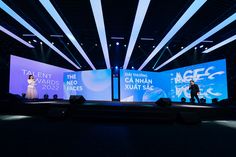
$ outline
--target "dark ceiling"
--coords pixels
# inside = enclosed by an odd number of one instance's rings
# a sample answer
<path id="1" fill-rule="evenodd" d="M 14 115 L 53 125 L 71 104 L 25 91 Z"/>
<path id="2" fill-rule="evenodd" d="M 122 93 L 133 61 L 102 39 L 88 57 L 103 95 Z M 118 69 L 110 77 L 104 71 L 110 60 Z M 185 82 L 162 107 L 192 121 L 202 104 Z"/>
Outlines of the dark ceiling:
<path id="1" fill-rule="evenodd" d="M 152 0 L 150 4 L 142 26 L 127 69 L 135 68 L 139 68 L 144 61 L 150 54 L 172 27 L 193 2 L 193 0 L 180 0 L 176 1 L 170 0 Z M 169 49 L 164 48 L 145 66 L 144 70 L 153 70 L 152 67 L 159 65 L 181 50 L 181 47 L 185 47 L 204 34 L 231 15 L 236 12 L 236 0 L 208 0 L 200 9 L 180 30 L 166 45 Z M 106 66 L 92 10 L 89 0 L 50 0 L 88 56 L 97 69 L 105 69 Z M 101 0 L 104 18 L 108 45 L 110 58 L 111 66 L 123 66 L 136 11 L 139 0 Z M 82 70 L 87 69 L 91 69 L 87 62 L 83 58 L 38 0 L 3 0 L 8 5 L 23 18 L 50 41 L 55 43 L 55 46 L 59 48 L 65 55 L 82 67 Z M 0 24 L 22 38 L 27 41 L 31 41 L 35 48 L 31 49 L 13 39 L 0 31 L 1 49 L 5 49 L 7 53 L 15 54 L 16 55 L 75 70 L 73 66 L 44 44 L 41 46 L 37 37 L 26 37 L 22 35 L 31 33 L 1 9 L 0 12 Z M 192 49 L 160 70 L 174 68 L 227 57 L 231 53 L 235 53 L 236 49 L 235 45 L 235 41 L 213 52 L 206 54 L 201 53 L 206 47 L 210 47 L 231 36 L 236 34 L 236 23 L 235 21 L 206 40 L 214 41 L 209 43 L 204 42 L 197 45 L 197 50 Z M 62 38 L 49 37 L 54 34 L 64 35 Z M 121 40 L 117 40 L 111 39 L 111 37 L 125 37 Z M 141 38 L 154 38 L 151 41 L 141 40 Z M 115 45 L 117 41 L 121 44 L 119 46 Z M 199 49 L 200 44 L 205 46 Z M 34 38 L 37 42 L 33 42 Z"/>

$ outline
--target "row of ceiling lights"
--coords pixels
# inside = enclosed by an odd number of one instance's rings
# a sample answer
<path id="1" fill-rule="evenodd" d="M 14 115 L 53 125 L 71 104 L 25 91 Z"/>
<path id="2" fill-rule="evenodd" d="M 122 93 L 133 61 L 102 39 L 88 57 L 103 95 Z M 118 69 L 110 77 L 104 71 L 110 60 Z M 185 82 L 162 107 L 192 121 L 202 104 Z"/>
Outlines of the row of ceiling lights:
<path id="1" fill-rule="evenodd" d="M 174 36 L 184 25 L 207 1 L 205 0 L 197 0 L 199 1 L 194 1 L 191 5 L 176 23 L 161 41 L 151 53 L 149 56 L 139 68 L 141 71 L 148 63 Z M 145 16 L 150 2 L 150 0 L 140 0 L 137 9 L 133 25 L 129 42 L 124 63 L 124 70 L 127 67 L 135 44 Z M 94 17 L 98 31 L 99 36 L 103 52 L 107 67 L 108 69 L 110 66 L 110 62 L 107 47 L 107 43 L 104 23 L 102 9 L 101 0 L 90 0 L 90 4 L 91 4 Z M 88 57 L 66 25 L 50 1 L 39 0 L 40 2 L 59 26 L 72 43 L 86 60 L 92 69 L 96 69 L 95 68 Z M 0 7 L 7 13 L 21 24 L 27 29 L 41 40 L 69 62 L 77 68 L 80 69 L 76 64 L 67 57 L 58 49 L 21 17 L 2 1 L 0 1 Z M 236 12 L 229 17 L 192 43 L 184 48 L 179 52 L 175 55 L 170 58 L 165 62 L 155 69 L 156 70 L 161 68 L 189 50 L 225 27 L 235 21 L 236 17 Z M 208 52 L 223 45 L 235 40 L 235 36 L 232 37 L 208 49 Z"/>
<path id="2" fill-rule="evenodd" d="M 118 46 L 121 44 L 118 42 L 116 42 L 115 45 Z M 199 47 L 200 49 L 204 47 L 204 45 L 200 45 Z M 33 42 L 36 43 L 37 43 L 37 40 L 33 39 Z M 97 47 L 99 45 L 96 43 L 93 45 Z M 39 42 L 42 46 L 43 42 L 42 41 Z M 30 41 L 27 42 L 30 44 L 32 44 L 32 42 Z M 79 44 L 82 46 L 85 44 L 81 43 Z M 138 48 L 141 48 L 141 45 L 138 45 Z M 125 44 L 122 46 L 127 47 L 127 45 Z M 109 44 L 109 47 L 113 46 L 111 45 L 113 44 Z M 209 49 L 207 48 L 209 47 L 205 47 L 205 50 Z M 198 47 L 194 47 L 195 51 L 197 48 Z M 168 49 L 169 49 L 169 46 L 165 47 Z M 153 48 L 155 48 L 154 44 L 152 47 Z M 181 48 L 182 49 L 184 49 L 183 45 Z M 54 42 L 50 42 L 53 44 L 54 46 Z M 66 44 L 69 45 L 69 43 Z"/>

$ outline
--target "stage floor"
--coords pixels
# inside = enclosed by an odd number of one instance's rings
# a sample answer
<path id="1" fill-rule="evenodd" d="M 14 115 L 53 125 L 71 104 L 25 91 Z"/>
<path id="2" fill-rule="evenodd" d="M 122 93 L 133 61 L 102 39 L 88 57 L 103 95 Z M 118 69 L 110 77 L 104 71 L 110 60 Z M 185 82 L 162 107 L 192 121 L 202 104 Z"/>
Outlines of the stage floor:
<path id="1" fill-rule="evenodd" d="M 56 109 L 59 111 L 70 111 L 70 115 L 74 117 L 87 118 L 91 118 L 98 119 L 96 118 L 111 119 L 148 119 L 170 120 L 176 119 L 180 115 L 189 116 L 193 116 L 198 117 L 203 120 L 218 119 L 235 119 L 236 111 L 236 107 L 231 105 L 226 106 L 210 104 L 194 104 L 186 103 L 172 102 L 172 105 L 170 106 L 163 107 L 151 102 L 146 103 L 142 102 L 129 102 L 109 101 L 111 102 L 105 101 L 85 101 L 84 103 L 71 105 L 68 100 L 51 100 L 47 101 L 43 100 L 37 101 L 31 101 L 25 102 L 25 106 L 30 108 L 33 110 L 37 111 L 41 110 L 41 112 L 45 112 L 49 110 L 55 111 Z"/>
<path id="2" fill-rule="evenodd" d="M 35 115 L 54 117 L 71 117 L 83 119 L 94 119 L 92 120 L 102 119 L 115 120 L 113 119 L 124 120 L 150 120 L 171 121 L 175 121 L 179 116 L 183 116 L 187 119 L 195 118 L 196 119 L 206 120 L 231 119 L 236 119 L 236 106 L 230 105 L 225 106 L 221 105 L 207 104 L 192 104 L 186 103 L 172 102 L 171 106 L 160 106 L 154 103 L 134 102 L 125 102 L 127 103 L 116 101 L 86 101 L 82 103 L 74 104 L 70 104 L 69 100 L 36 100 L 32 101 L 25 101 L 21 104 L 5 104 L 5 109 L 1 104 L 0 109 L 0 113 L 12 114 Z"/>

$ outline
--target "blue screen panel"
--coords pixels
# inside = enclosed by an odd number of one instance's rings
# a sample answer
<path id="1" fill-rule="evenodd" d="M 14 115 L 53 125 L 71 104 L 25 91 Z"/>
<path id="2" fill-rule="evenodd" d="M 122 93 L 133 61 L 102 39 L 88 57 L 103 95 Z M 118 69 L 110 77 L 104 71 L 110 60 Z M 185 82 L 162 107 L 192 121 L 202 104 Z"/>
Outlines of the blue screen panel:
<path id="1" fill-rule="evenodd" d="M 125 102 L 151 102 L 156 100 L 160 98 L 167 97 L 170 90 L 168 90 L 163 82 L 166 80 L 162 78 L 160 74 L 159 76 L 158 73 L 154 72 L 150 72 L 131 70 L 120 70 L 120 101 Z"/>
<path id="2" fill-rule="evenodd" d="M 112 97 L 111 91 L 112 87 L 111 82 L 111 70 L 92 70 L 90 71 L 69 72 L 64 73 L 64 99 L 69 99 L 70 95 L 82 95 L 87 100 L 109 101 L 111 101 Z"/>
<path id="3" fill-rule="evenodd" d="M 220 100 L 228 98 L 227 86 L 226 59 L 219 60 L 185 67 L 161 72 L 152 72 L 129 70 L 120 70 L 120 100 L 124 102 L 154 102 L 160 98 L 171 98 L 172 101 L 180 102 L 181 98 L 184 97 L 189 101 L 190 97 L 189 84 L 190 80 L 194 80 L 196 84 L 198 84 L 200 89 L 200 93 L 199 97 L 206 99 L 207 103 L 210 103 L 212 98 L 217 98 Z"/>
<path id="4" fill-rule="evenodd" d="M 113 99 L 119 99 L 119 84 L 118 79 L 119 78 L 115 77 L 113 79 Z"/>
<path id="5" fill-rule="evenodd" d="M 229 98 L 228 97 L 227 83 L 226 64 L 226 59 L 221 59 L 223 60 L 219 60 L 211 62 L 189 66 L 168 71 L 166 71 L 162 72 L 163 75 L 164 73 L 170 82 L 171 93 L 170 98 L 174 101 L 179 101 L 183 97 L 187 98 L 188 102 L 190 99 L 190 92 L 188 89 L 190 80 L 194 80 L 197 85 L 198 85 L 200 89 L 200 93 L 199 97 L 201 98 L 205 98 L 208 103 L 210 103 L 212 98 L 217 98 L 220 100 Z"/>

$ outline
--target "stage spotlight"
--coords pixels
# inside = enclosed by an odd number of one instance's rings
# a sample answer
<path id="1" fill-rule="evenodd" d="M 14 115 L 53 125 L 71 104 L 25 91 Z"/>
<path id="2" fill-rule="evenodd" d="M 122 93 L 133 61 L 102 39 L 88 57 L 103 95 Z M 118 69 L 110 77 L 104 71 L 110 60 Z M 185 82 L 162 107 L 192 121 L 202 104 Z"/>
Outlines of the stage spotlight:
<path id="1" fill-rule="evenodd" d="M 26 98 L 26 93 L 22 93 L 22 98 Z"/>
<path id="2" fill-rule="evenodd" d="M 41 45 L 44 43 L 40 42 Z"/>
<path id="3" fill-rule="evenodd" d="M 173 104 L 172 103 L 170 98 L 161 98 L 159 99 L 154 103 L 158 106 L 163 107 L 169 107 Z"/>
<path id="4" fill-rule="evenodd" d="M 28 41 L 29 44 L 31 44 L 31 41 Z"/>
<path id="5" fill-rule="evenodd" d="M 81 95 L 71 95 L 69 99 L 70 104 L 72 105 L 74 105 L 70 107 L 72 107 L 75 105 L 81 105 L 87 100 Z"/>
<path id="6" fill-rule="evenodd" d="M 142 46 L 138 45 L 138 49 L 139 48 Z"/>
<path id="7" fill-rule="evenodd" d="M 182 50 L 184 47 L 181 47 Z"/>
<path id="8" fill-rule="evenodd" d="M 206 46 L 205 50 L 209 49 L 207 48 Z"/>
<path id="9" fill-rule="evenodd" d="M 196 50 L 197 50 L 197 47 L 193 48 Z"/>
<path id="10" fill-rule="evenodd" d="M 95 44 L 96 48 L 98 46 L 96 42 Z"/>
<path id="11" fill-rule="evenodd" d="M 69 43 L 66 44 L 69 45 Z"/>
<path id="12" fill-rule="evenodd" d="M 58 95 L 56 94 L 54 94 L 53 97 L 54 100 L 57 100 L 58 99 Z"/>
<path id="13" fill-rule="evenodd" d="M 48 94 L 44 94 L 44 100 L 48 100 L 49 99 L 49 95 Z"/>
<path id="14" fill-rule="evenodd" d="M 54 42 L 52 42 L 52 45 L 54 45 Z"/>
<path id="15" fill-rule="evenodd" d="M 217 104 L 218 102 L 218 98 L 213 98 L 212 100 L 212 104 Z"/>
<path id="16" fill-rule="evenodd" d="M 203 48 L 204 46 L 205 45 L 200 45 L 199 49 L 200 48 Z"/>
<path id="17" fill-rule="evenodd" d="M 128 46 L 126 45 L 125 43 L 124 47 Z"/>
<path id="18" fill-rule="evenodd" d="M 206 104 L 206 99 L 205 98 L 201 98 L 200 101 L 201 104 Z"/>
<path id="19" fill-rule="evenodd" d="M 155 48 L 155 46 L 152 46 L 152 48 Z"/>
<path id="20" fill-rule="evenodd" d="M 116 42 L 117 47 L 119 44 L 119 42 Z"/>
<path id="21" fill-rule="evenodd" d="M 169 49 L 168 45 L 166 48 Z"/>
<path id="22" fill-rule="evenodd" d="M 113 45 L 109 44 L 109 48 L 110 47 Z"/>
<path id="23" fill-rule="evenodd" d="M 34 39 L 33 42 L 37 43 L 36 42 L 38 41 Z"/>
<path id="24" fill-rule="evenodd" d="M 83 46 L 83 43 L 81 43 L 81 46 Z"/>
<path id="25" fill-rule="evenodd" d="M 133 69 L 134 69 L 133 65 L 132 68 Z"/>
<path id="26" fill-rule="evenodd" d="M 186 98 L 184 97 L 181 98 L 181 103 L 186 103 Z"/>
<path id="27" fill-rule="evenodd" d="M 115 66 L 116 71 L 118 68 L 118 66 Z"/>

